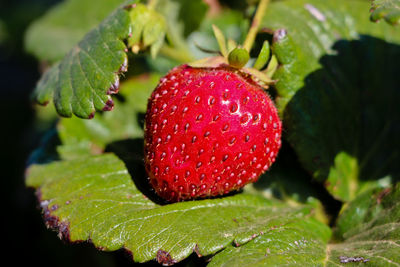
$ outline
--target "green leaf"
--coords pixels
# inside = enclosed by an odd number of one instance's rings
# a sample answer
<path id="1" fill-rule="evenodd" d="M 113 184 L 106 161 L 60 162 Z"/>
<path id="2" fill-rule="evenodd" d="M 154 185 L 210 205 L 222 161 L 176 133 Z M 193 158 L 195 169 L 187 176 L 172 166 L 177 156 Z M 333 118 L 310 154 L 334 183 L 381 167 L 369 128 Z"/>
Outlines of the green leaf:
<path id="1" fill-rule="evenodd" d="M 273 78 L 278 80 L 276 87 L 278 95 L 276 101 L 286 129 L 286 138 L 294 148 L 303 166 L 319 181 L 324 182 L 328 189 L 338 200 L 349 201 L 363 188 L 383 185 L 380 178 L 398 179 L 400 172 L 399 135 L 400 111 L 397 107 L 400 97 L 398 87 L 399 77 L 395 70 L 400 59 L 400 29 L 384 24 L 372 24 L 363 16 L 370 6 L 366 1 L 346 0 L 335 1 L 307 0 L 293 0 L 272 3 L 261 26 L 273 29 L 287 29 L 275 32 L 272 49 L 281 65 L 277 70 Z"/>
<path id="2" fill-rule="evenodd" d="M 161 36 L 163 40 L 165 28 L 160 27 L 160 20 L 147 23 L 146 27 L 139 28 L 142 19 L 139 15 L 143 10 L 143 6 L 133 4 L 128 8 L 119 8 L 105 19 L 101 24 L 86 35 L 64 58 L 61 62 L 55 65 L 44 74 L 34 91 L 33 97 L 41 104 L 46 104 L 53 99 L 57 112 L 62 116 L 70 118 L 73 114 L 81 118 L 92 118 L 96 111 L 107 111 L 113 109 L 114 103 L 110 95 L 118 92 L 119 86 L 119 75 L 128 69 L 127 48 L 123 42 L 132 33 L 143 35 L 143 46 L 151 46 L 153 55 L 159 49 Z M 136 40 L 130 39 L 131 44 L 137 44 Z"/>
<path id="3" fill-rule="evenodd" d="M 393 188 L 389 188 L 378 190 L 371 190 L 359 196 L 346 207 L 338 219 L 336 235 L 345 240 L 341 243 L 329 244 L 329 261 L 337 263 L 339 257 L 361 257 L 368 260 L 369 265 L 374 266 L 396 266 L 400 261 L 400 183 Z"/>
<path id="4" fill-rule="evenodd" d="M 25 40 L 25 47 L 28 52 L 33 54 L 39 59 L 51 62 L 55 62 L 61 59 L 75 44 L 79 42 L 86 33 L 97 25 L 123 2 L 120 0 L 94 1 L 92 0 L 66 0 L 48 11 L 45 15 L 32 23 L 26 31 Z"/>
<path id="5" fill-rule="evenodd" d="M 364 263 L 368 266 L 396 266 L 400 261 L 400 184 L 393 188 L 388 188 L 379 191 L 373 190 L 361 195 L 348 205 L 341 215 L 338 222 L 338 235 L 342 238 L 342 242 L 326 244 L 330 237 L 330 229 L 319 222 L 311 219 L 291 222 L 256 238 L 243 246 L 237 247 L 230 246 L 215 256 L 209 266 L 281 266 L 285 265 L 292 266 L 359 266 L 359 262 Z"/>
<path id="6" fill-rule="evenodd" d="M 381 20 L 379 19 L 383 19 L 388 23 L 392 25 L 399 24 L 400 22 L 400 0 L 373 0 L 372 5 L 370 19 L 375 22 Z"/>
<path id="7" fill-rule="evenodd" d="M 213 257 L 211 262 L 208 266 L 212 267 L 215 266 L 322 266 L 326 258 L 326 254 L 325 250 L 326 244 L 330 237 L 331 231 L 327 226 L 313 219 L 305 219 L 307 220 L 298 221 L 283 225 L 257 238 L 245 245 L 240 247 L 235 247 L 231 246 L 220 253 Z"/>
<path id="8" fill-rule="evenodd" d="M 155 11 L 142 4 L 136 4 L 130 12 L 130 18 L 132 22 L 132 31 L 128 40 L 128 44 L 134 52 L 138 52 L 142 48 L 150 46 L 151 54 L 153 58 L 156 56 L 163 43 L 166 29 L 166 23 L 164 17 Z"/>
<path id="9" fill-rule="evenodd" d="M 128 11 L 120 8 L 107 18 L 100 25 L 85 36 L 83 40 L 76 45 L 64 58 L 61 62 L 55 65 L 44 74 L 34 91 L 34 97 L 41 104 L 46 104 L 52 97 L 58 113 L 63 116 L 70 117 L 74 114 L 79 117 L 84 118 L 90 118 L 94 116 L 95 110 L 104 110 L 111 109 L 113 104 L 110 94 L 115 92 L 119 86 L 119 73 L 125 71 L 127 67 L 127 62 L 126 47 L 122 40 L 128 36 L 130 23 Z"/>
<path id="10" fill-rule="evenodd" d="M 157 204 L 149 199 L 138 190 L 137 184 L 147 184 L 147 180 L 142 176 L 130 176 L 123 162 L 110 153 L 98 156 L 83 157 L 72 160 L 52 163 L 45 165 L 32 165 L 27 172 L 27 185 L 38 189 L 45 220 L 48 226 L 58 230 L 60 236 L 72 242 L 89 240 L 97 247 L 107 251 L 112 251 L 124 248 L 132 252 L 135 261 L 144 262 L 156 258 L 160 263 L 169 264 L 184 259 L 194 251 L 199 255 L 210 255 L 234 243 L 241 245 L 260 235 L 275 231 L 279 227 L 300 219 L 311 211 L 305 206 L 293 208 L 282 202 L 268 200 L 254 195 L 242 194 L 216 199 L 193 201 L 164 205 Z"/>
<path id="11" fill-rule="evenodd" d="M 78 118 L 62 119 L 58 122 L 57 129 L 62 145 L 56 148 L 62 158 L 69 159 L 79 157 L 83 154 L 98 154 L 104 151 L 107 145 L 113 142 L 129 139 L 143 138 L 143 131 L 141 127 L 140 114 L 144 114 L 146 110 L 147 100 L 150 96 L 152 91 L 156 86 L 161 76 L 154 74 L 127 79 L 121 85 L 121 94 L 124 99 L 123 101 L 116 100 L 116 110 L 113 112 L 106 112 L 97 116 L 91 120 L 82 120 Z"/>

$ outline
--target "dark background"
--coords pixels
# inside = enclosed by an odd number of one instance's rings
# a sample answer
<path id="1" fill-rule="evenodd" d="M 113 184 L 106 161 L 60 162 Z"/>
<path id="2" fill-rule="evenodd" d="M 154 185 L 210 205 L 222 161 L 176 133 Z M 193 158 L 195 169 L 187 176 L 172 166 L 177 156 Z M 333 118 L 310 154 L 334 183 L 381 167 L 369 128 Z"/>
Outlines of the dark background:
<path id="1" fill-rule="evenodd" d="M 1 139 L 1 169 L 3 206 L 2 217 L 2 241 L 6 248 L 2 262 L 9 260 L 15 266 L 29 265 L 52 266 L 115 266 L 113 257 L 107 254 L 103 255 L 88 245 L 83 244 L 75 246 L 63 244 L 58 238 L 56 233 L 45 228 L 33 189 L 24 188 L 24 172 L 28 156 L 39 143 L 44 130 L 37 127 L 34 122 L 35 114 L 33 105 L 30 100 L 29 96 L 40 76 L 39 69 L 39 62 L 33 57 L 24 52 L 23 41 L 25 31 L 30 22 L 42 15 L 50 7 L 59 1 L 53 0 L 11 0 L 9 1 L 0 1 L 0 20 L 5 24 L 6 36 L 0 43 L 0 59 Z"/>

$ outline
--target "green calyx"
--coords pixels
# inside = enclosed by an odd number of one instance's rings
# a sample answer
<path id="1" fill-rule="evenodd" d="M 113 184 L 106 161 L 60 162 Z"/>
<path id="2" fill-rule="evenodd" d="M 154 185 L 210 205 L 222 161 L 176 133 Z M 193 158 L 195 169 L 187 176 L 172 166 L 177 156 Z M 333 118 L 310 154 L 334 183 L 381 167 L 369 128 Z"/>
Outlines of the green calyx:
<path id="1" fill-rule="evenodd" d="M 188 65 L 195 68 L 215 68 L 221 66 L 229 66 L 249 75 L 263 88 L 268 89 L 269 85 L 276 83 L 272 78 L 279 65 L 276 56 L 274 55 L 269 42 L 265 40 L 261 49 L 252 67 L 244 67 L 250 61 L 250 51 L 252 48 L 257 34 L 259 30 L 260 22 L 265 12 L 267 6 L 270 0 L 260 0 L 257 10 L 250 28 L 243 45 L 238 45 L 237 42 L 231 39 L 227 39 L 222 31 L 216 25 L 212 25 L 212 28 L 219 47 L 219 51 L 207 51 L 210 52 L 217 53 L 218 55 L 201 59 L 190 63 Z M 200 48 L 200 50 L 208 52 L 206 51 L 208 50 Z M 278 32 L 283 34 L 283 31 Z"/>
<path id="2" fill-rule="evenodd" d="M 228 58 L 229 65 L 230 65 L 236 68 L 241 68 L 246 65 L 250 58 L 249 52 L 246 49 L 242 48 L 235 48 L 229 53 Z"/>

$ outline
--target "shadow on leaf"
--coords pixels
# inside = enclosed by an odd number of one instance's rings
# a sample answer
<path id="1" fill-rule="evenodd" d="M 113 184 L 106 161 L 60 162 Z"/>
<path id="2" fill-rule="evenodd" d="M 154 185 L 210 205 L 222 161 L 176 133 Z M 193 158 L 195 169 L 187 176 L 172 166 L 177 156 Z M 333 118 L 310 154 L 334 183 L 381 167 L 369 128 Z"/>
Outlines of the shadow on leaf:
<path id="1" fill-rule="evenodd" d="M 143 152 L 144 144 L 144 139 L 140 138 L 130 139 L 116 141 L 109 144 L 105 147 L 105 152 L 111 152 L 118 156 L 125 164 L 132 179 L 135 185 L 141 193 L 157 204 L 162 205 L 170 204 L 170 203 L 159 197 L 149 183 L 148 176 L 145 169 L 144 162 L 144 156 Z M 234 195 L 242 192 L 242 190 L 238 190 L 230 193 L 223 196 L 209 197 L 208 199 L 216 199 L 220 198 Z"/>
<path id="2" fill-rule="evenodd" d="M 324 187 L 324 186 L 312 179 L 312 178 L 302 167 L 299 162 L 295 153 L 288 143 L 284 141 L 276 161 L 267 172 L 263 174 L 253 186 L 256 190 L 268 196 L 283 200 L 289 202 L 295 201 L 296 202 L 305 204 L 313 201 L 313 199 L 318 199 L 322 204 L 331 224 L 335 221 L 343 203 L 335 199 L 334 199 Z"/>
<path id="3" fill-rule="evenodd" d="M 284 112 L 284 121 L 287 128 L 287 138 L 295 150 L 302 164 L 318 181 L 323 182 L 328 189 L 336 198 L 347 201 L 353 198 L 363 186 L 373 185 L 379 179 L 385 177 L 392 181 L 399 180 L 400 174 L 400 138 L 400 110 L 398 106 L 400 102 L 400 77 L 397 64 L 400 60 L 400 46 L 379 39 L 364 35 L 358 40 L 349 41 L 345 40 L 338 40 L 334 45 L 335 55 L 326 55 L 319 60 L 322 68 L 312 73 L 305 78 L 305 86 L 298 91 L 288 104 Z"/>
<path id="4" fill-rule="evenodd" d="M 105 152 L 112 152 L 118 156 L 125 164 L 132 179 L 138 189 L 147 197 L 152 201 L 158 204 L 163 205 L 167 204 L 167 202 L 158 196 L 150 185 L 143 161 L 144 157 L 143 152 L 144 140 L 141 138 L 134 139 L 129 139 L 117 141 L 111 143 L 106 146 Z"/>

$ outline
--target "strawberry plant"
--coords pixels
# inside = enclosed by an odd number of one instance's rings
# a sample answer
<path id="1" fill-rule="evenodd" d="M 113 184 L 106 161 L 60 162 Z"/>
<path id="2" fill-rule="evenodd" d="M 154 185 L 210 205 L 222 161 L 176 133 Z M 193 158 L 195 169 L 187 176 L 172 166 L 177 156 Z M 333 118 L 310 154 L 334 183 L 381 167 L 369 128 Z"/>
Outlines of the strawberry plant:
<path id="1" fill-rule="evenodd" d="M 45 224 L 67 242 L 91 242 L 97 249 L 107 251 L 126 250 L 134 263 L 151 262 L 164 265 L 189 264 L 187 258 L 193 254 L 202 259 L 197 264 L 215 266 L 396 266 L 400 264 L 400 141 L 400 108 L 400 81 L 398 63 L 400 59 L 400 1 L 332 0 L 228 1 L 175 0 L 120 1 L 66 0 L 32 23 L 25 36 L 25 48 L 47 66 L 31 96 L 36 102 L 49 107 L 38 107 L 38 121 L 58 117 L 56 126 L 45 135 L 41 146 L 32 153 L 26 172 L 26 186 L 35 188 Z"/>

